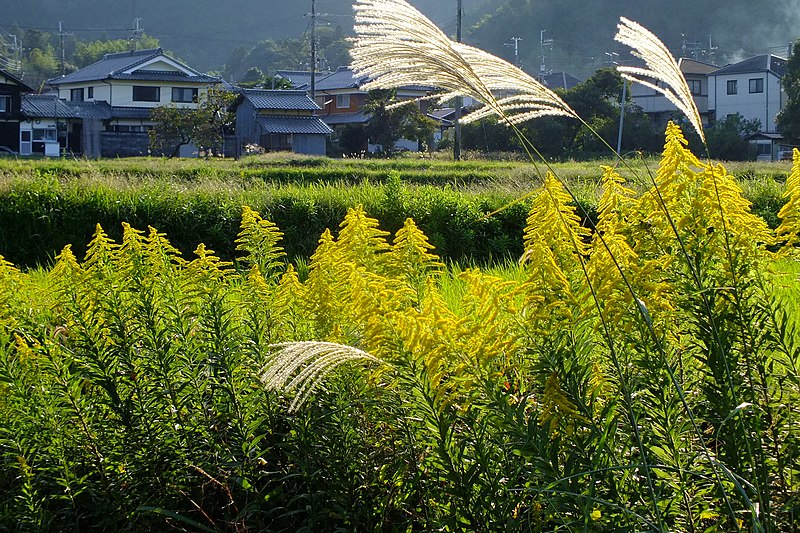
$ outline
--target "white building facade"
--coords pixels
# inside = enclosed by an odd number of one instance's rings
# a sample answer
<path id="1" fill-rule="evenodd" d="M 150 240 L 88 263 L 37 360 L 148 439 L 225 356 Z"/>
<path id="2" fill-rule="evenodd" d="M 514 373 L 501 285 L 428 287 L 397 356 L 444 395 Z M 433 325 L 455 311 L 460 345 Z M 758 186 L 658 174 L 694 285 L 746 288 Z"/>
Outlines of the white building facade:
<path id="1" fill-rule="evenodd" d="M 713 110 L 716 120 L 723 120 L 729 115 L 740 114 L 747 120 L 758 120 L 760 124 L 760 131 L 764 133 L 777 133 L 776 117 L 786 103 L 786 95 L 782 85 L 782 78 L 786 69 L 787 60 L 774 55 L 759 55 L 740 62 L 726 66 L 710 74 L 709 109 Z"/>

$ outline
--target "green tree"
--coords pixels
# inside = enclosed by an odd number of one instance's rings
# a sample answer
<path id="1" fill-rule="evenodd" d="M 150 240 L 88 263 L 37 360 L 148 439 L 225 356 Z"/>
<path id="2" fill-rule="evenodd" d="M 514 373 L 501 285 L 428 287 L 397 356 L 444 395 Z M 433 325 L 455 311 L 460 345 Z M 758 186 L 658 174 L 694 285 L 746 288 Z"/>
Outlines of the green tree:
<path id="1" fill-rule="evenodd" d="M 366 127 L 367 134 L 373 144 L 380 145 L 385 153 L 393 153 L 397 141 L 402 138 L 424 142 L 435 132 L 437 123 L 422 113 L 416 103 L 410 103 L 395 107 L 389 107 L 396 102 L 396 91 L 380 89 L 371 91 L 367 94 L 364 109 L 372 115 Z"/>
<path id="2" fill-rule="evenodd" d="M 733 161 L 756 159 L 755 147 L 747 141 L 746 137 L 758 132 L 761 126 L 759 119 L 746 120 L 741 114 L 737 113 L 728 116 L 723 120 L 717 122 L 705 131 L 710 152 L 716 158 Z"/>
<path id="3" fill-rule="evenodd" d="M 131 42 L 126 39 L 117 39 L 115 40 L 101 40 L 82 42 L 77 42 L 75 48 L 72 60 L 76 67 L 82 68 L 99 60 L 107 53 L 125 52 L 131 50 L 132 46 Z M 159 44 L 159 39 L 143 34 L 137 45 L 140 49 L 158 48 Z"/>
<path id="4" fill-rule="evenodd" d="M 193 143 L 208 157 L 213 152 L 218 152 L 223 140 L 224 131 L 233 124 L 234 116 L 228 109 L 237 95 L 227 91 L 213 88 L 201 96 L 196 109 L 180 108 L 172 104 L 155 108 L 152 113 L 152 118 L 155 123 L 154 127 L 149 133 L 151 150 L 167 153 L 170 158 L 177 156 L 182 146 Z"/>
<path id="5" fill-rule="evenodd" d="M 59 70 L 59 62 L 57 61 L 55 52 L 52 46 L 46 45 L 43 49 L 35 48 L 29 52 L 27 57 L 23 61 L 23 69 L 25 73 L 25 81 L 34 88 L 42 86 L 46 80 L 57 75 Z"/>
<path id="6" fill-rule="evenodd" d="M 782 85 L 786 93 L 787 98 L 785 108 L 778 114 L 777 123 L 781 131 L 788 140 L 795 144 L 800 144 L 800 40 L 798 40 L 793 47 L 793 51 L 788 60 L 786 71 L 782 80 Z"/>

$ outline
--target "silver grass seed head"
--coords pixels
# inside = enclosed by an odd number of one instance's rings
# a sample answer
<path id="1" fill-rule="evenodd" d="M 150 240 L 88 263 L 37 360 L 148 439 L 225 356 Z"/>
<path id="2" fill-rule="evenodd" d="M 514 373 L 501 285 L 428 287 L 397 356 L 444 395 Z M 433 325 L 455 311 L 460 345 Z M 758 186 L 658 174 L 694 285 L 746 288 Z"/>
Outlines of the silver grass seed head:
<path id="1" fill-rule="evenodd" d="M 379 359 L 364 351 L 353 347 L 335 343 L 314 341 L 303 341 L 276 344 L 271 346 L 276 352 L 261 372 L 261 380 L 268 389 L 290 392 L 295 392 L 295 397 L 289 408 L 289 412 L 295 412 L 303 404 L 322 381 L 337 367 L 345 363 L 358 361 L 372 363 L 382 363 Z"/>
<path id="2" fill-rule="evenodd" d="M 351 53 L 353 67 L 358 74 L 367 76 L 372 80 L 361 87 L 365 90 L 380 88 L 397 88 L 409 85 L 429 85 L 441 88 L 445 93 L 436 96 L 439 102 L 443 103 L 457 96 L 467 96 L 485 104 L 479 115 L 469 114 L 462 122 L 470 122 L 486 116 L 495 115 L 506 119 L 512 124 L 545 115 L 577 116 L 573 110 L 552 91 L 514 65 L 476 48 L 452 41 L 432 22 L 404 0 L 357 0 L 353 7 L 356 13 L 355 37 Z"/>
<path id="3" fill-rule="evenodd" d="M 705 137 L 699 112 L 685 78 L 682 73 L 677 62 L 664 44 L 651 32 L 639 24 L 621 16 L 615 40 L 631 48 L 631 54 L 645 62 L 646 68 L 626 66 L 618 66 L 617 69 L 624 79 L 646 86 L 662 94 L 686 116 L 705 144 Z"/>

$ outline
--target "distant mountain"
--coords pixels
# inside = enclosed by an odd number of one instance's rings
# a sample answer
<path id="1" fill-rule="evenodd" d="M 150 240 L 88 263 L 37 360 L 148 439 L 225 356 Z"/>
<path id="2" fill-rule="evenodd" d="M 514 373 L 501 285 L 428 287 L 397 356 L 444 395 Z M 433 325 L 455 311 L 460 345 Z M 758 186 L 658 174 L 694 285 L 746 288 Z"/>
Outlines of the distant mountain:
<path id="1" fill-rule="evenodd" d="M 663 39 L 677 55 L 685 54 L 720 64 L 739 57 L 769 52 L 785 55 L 787 43 L 800 36 L 800 0 L 769 1 L 765 0 L 675 0 L 668 2 L 660 0 L 465 0 L 464 41 L 514 61 L 511 37 L 518 37 L 519 59 L 527 70 L 536 72 L 543 62 L 547 70 L 565 70 L 583 78 L 610 59 L 604 52 L 624 52 L 612 41 L 617 18 L 623 14 L 647 26 Z M 141 28 L 190 64 L 201 70 L 221 70 L 237 47 L 248 49 L 261 40 L 299 37 L 308 29 L 311 0 L 114 0 L 5 0 L 0 32 L 19 34 L 24 30 L 58 32 L 58 22 L 63 21 L 63 30 L 83 39 L 125 38 L 131 35 L 135 18 L 141 18 Z M 456 0 L 409 0 L 452 36 L 456 28 Z M 352 26 L 351 0 L 316 0 L 320 24 L 339 25 L 348 33 Z"/>
<path id="2" fill-rule="evenodd" d="M 620 15 L 641 23 L 661 38 L 676 57 L 681 55 L 720 65 L 752 55 L 768 53 L 786 56 L 788 44 L 800 36 L 800 0 L 773 1 L 769 0 L 674 0 L 667 2 L 660 0 L 508 0 L 474 24 L 467 33 L 471 43 L 510 60 L 514 59 L 511 37 L 519 37 L 519 59 L 526 70 L 536 73 L 544 63 L 546 70 L 566 71 L 584 78 L 593 71 L 614 61 L 631 59 L 628 51 L 612 41 Z M 605 52 L 621 54 L 612 57 Z"/>
<path id="3" fill-rule="evenodd" d="M 125 38 L 131 35 L 135 18 L 141 18 L 140 25 L 146 33 L 159 39 L 163 47 L 172 51 L 200 70 L 220 70 L 236 47 L 249 48 L 261 40 L 298 37 L 309 28 L 310 20 L 311 0 L 229 0 L 221 1 L 199 0 L 58 0 L 5 0 L 0 30 L 10 33 L 31 29 L 53 33 L 58 31 L 58 22 L 63 21 L 63 30 L 84 39 Z M 317 0 L 317 11 L 320 15 L 318 24 L 339 25 L 348 32 L 352 29 L 352 2 L 348 0 Z M 456 2 L 447 0 L 411 0 L 412 3 L 443 27 L 455 32 Z M 464 0 L 465 11 L 477 8 L 487 0 Z"/>

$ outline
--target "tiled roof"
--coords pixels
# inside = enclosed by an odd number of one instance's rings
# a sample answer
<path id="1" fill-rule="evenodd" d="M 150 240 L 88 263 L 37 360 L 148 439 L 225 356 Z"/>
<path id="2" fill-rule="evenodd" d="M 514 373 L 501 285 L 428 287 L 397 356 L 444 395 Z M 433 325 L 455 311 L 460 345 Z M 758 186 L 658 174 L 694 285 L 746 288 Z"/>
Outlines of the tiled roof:
<path id="1" fill-rule="evenodd" d="M 17 84 L 22 92 L 33 92 L 34 90 L 26 84 L 19 78 L 6 70 L 0 68 L 0 75 L 1 75 L 13 81 Z"/>
<path id="2" fill-rule="evenodd" d="M 245 98 L 251 102 L 256 109 L 300 110 L 319 110 L 320 108 L 308 95 L 305 91 L 299 90 L 269 90 L 245 89 L 241 92 L 240 99 Z"/>
<path id="3" fill-rule="evenodd" d="M 571 89 L 581 82 L 580 80 L 569 74 L 564 72 L 552 72 L 545 74 L 540 74 L 536 75 L 536 78 L 547 87 L 551 89 L 559 88 L 564 89 Z"/>
<path id="4" fill-rule="evenodd" d="M 678 61 L 679 67 L 682 73 L 687 74 L 691 74 L 706 75 L 720 68 L 718 66 L 687 58 L 680 58 Z"/>
<path id="5" fill-rule="evenodd" d="M 743 61 L 725 66 L 711 73 L 714 76 L 734 74 L 754 73 L 770 71 L 779 76 L 783 76 L 786 69 L 787 60 L 781 57 L 769 54 L 765 54 L 752 57 Z"/>
<path id="6" fill-rule="evenodd" d="M 308 71 L 278 70 L 275 74 L 289 81 L 293 88 L 298 89 L 302 88 L 304 89 L 310 87 L 311 81 L 311 73 Z M 315 85 L 321 80 L 332 74 L 330 71 L 320 71 L 316 73 Z"/>
<path id="7" fill-rule="evenodd" d="M 118 119 L 150 119 L 152 110 L 152 108 L 134 107 L 111 107 L 111 118 Z"/>
<path id="8" fill-rule="evenodd" d="M 150 109 L 142 108 L 129 108 L 111 107 L 106 101 L 90 102 L 74 102 L 58 99 L 55 94 L 33 95 L 22 95 L 22 114 L 29 118 L 57 118 L 61 119 L 74 118 L 107 120 L 111 118 L 124 118 L 145 119 L 150 117 Z"/>
<path id="9" fill-rule="evenodd" d="M 357 112 L 349 113 L 336 113 L 320 117 L 325 123 L 329 125 L 352 124 L 368 123 L 370 116 L 362 111 Z"/>
<path id="10" fill-rule="evenodd" d="M 58 98 L 56 94 L 46 94 L 40 95 L 29 94 L 21 96 L 21 111 L 24 116 L 30 118 L 78 118 L 77 110 Z"/>
<path id="11" fill-rule="evenodd" d="M 85 119 L 96 119 L 105 120 L 110 118 L 112 109 L 108 103 L 104 101 L 97 102 L 93 101 L 91 102 L 67 102 L 66 104 L 76 110 L 77 115 Z"/>
<path id="12" fill-rule="evenodd" d="M 321 91 L 342 89 L 357 88 L 369 79 L 365 76 L 355 76 L 354 72 L 348 66 L 341 66 L 333 73 L 315 82 L 315 89 Z"/>
<path id="13" fill-rule="evenodd" d="M 256 120 L 263 128 L 265 132 L 280 134 L 322 134 L 326 135 L 332 133 L 331 129 L 317 117 L 260 117 Z"/>
<path id="14" fill-rule="evenodd" d="M 171 58 L 168 59 L 177 63 L 184 69 L 191 74 L 154 71 L 145 71 L 141 73 L 125 74 L 125 72 L 156 58 L 162 56 L 166 57 L 161 48 L 145 50 L 106 54 L 102 59 L 78 71 L 59 77 L 47 81 L 51 84 L 56 85 L 67 83 L 74 83 L 110 79 L 145 79 L 154 81 L 184 79 L 188 81 L 207 83 L 219 82 L 219 78 L 201 74 L 193 69 Z"/>
<path id="15" fill-rule="evenodd" d="M 187 82 L 196 83 L 220 83 L 221 81 L 218 77 L 201 74 L 193 76 L 188 76 L 181 72 L 172 72 L 166 71 L 162 72 L 154 71 L 136 71 L 129 74 L 122 73 L 113 75 L 113 79 L 122 80 L 153 81 Z"/>

